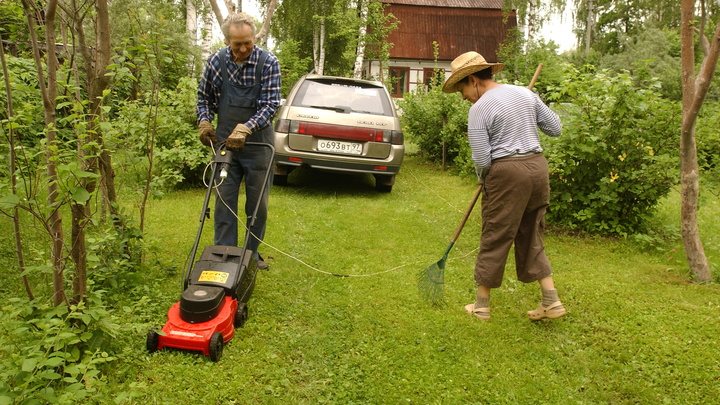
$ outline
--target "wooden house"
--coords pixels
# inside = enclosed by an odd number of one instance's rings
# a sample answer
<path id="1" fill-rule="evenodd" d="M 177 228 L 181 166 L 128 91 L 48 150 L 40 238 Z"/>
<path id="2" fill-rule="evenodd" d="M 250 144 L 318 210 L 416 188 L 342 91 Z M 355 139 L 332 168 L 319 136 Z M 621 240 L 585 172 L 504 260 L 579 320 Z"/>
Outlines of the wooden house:
<path id="1" fill-rule="evenodd" d="M 432 80 L 436 68 L 444 70 L 446 77 L 450 72 L 450 62 L 457 56 L 468 51 L 476 51 L 483 55 L 489 62 L 498 62 L 497 51 L 506 38 L 509 30 L 517 26 L 515 10 L 503 10 L 503 0 L 382 0 L 386 7 L 385 11 L 395 16 L 400 22 L 398 28 L 391 33 L 387 41 L 392 44 L 389 63 L 382 67 L 390 77 L 392 85 L 391 94 L 395 97 L 399 97 Z M 371 78 L 380 78 L 380 61 L 366 60 L 364 67 L 365 76 Z M 438 44 L 438 55 L 436 64 L 434 54 L 433 42 Z"/>

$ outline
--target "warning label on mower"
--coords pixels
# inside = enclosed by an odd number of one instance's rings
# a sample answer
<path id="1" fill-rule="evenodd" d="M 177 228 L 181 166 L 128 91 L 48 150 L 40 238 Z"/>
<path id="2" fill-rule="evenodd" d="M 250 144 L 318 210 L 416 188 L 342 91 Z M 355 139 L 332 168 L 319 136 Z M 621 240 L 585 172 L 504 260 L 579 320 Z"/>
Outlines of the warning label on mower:
<path id="1" fill-rule="evenodd" d="M 214 282 L 222 284 L 226 283 L 230 273 L 214 271 L 203 271 L 200 275 L 198 279 L 199 282 Z"/>

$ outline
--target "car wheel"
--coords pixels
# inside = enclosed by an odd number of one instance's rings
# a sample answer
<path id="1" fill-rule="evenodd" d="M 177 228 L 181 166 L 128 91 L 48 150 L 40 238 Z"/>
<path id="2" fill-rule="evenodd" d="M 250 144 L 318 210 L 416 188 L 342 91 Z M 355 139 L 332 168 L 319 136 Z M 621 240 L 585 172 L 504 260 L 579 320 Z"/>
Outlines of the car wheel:
<path id="1" fill-rule="evenodd" d="M 382 185 L 376 185 L 376 190 L 380 192 L 386 193 L 390 193 L 392 190 L 392 186 Z"/>
<path id="2" fill-rule="evenodd" d="M 395 175 L 389 176 L 375 175 L 375 183 L 377 191 L 387 193 L 391 192 L 395 181 Z"/>
<path id="3" fill-rule="evenodd" d="M 210 359 L 211 361 L 215 362 L 219 361 L 222 355 L 224 343 L 222 333 L 218 332 L 214 332 L 211 337 L 209 345 Z"/>
<path id="4" fill-rule="evenodd" d="M 244 303 L 239 303 L 235 313 L 234 324 L 235 328 L 243 327 L 248 318 L 248 306 Z"/>
<path id="5" fill-rule="evenodd" d="M 147 334 L 146 343 L 146 347 L 149 353 L 153 353 L 158 350 L 159 338 L 159 334 L 153 329 L 154 330 L 150 330 Z"/>
<path id="6" fill-rule="evenodd" d="M 280 186 L 286 186 L 287 184 L 287 180 L 288 176 L 286 175 L 281 175 L 275 174 L 273 177 L 273 185 Z"/>

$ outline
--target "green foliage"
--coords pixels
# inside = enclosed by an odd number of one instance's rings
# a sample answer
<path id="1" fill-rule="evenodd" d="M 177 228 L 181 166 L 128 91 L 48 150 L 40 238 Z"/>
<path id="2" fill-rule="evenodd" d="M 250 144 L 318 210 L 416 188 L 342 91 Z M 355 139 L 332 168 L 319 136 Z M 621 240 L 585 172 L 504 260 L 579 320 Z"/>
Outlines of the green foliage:
<path id="1" fill-rule="evenodd" d="M 115 360 L 106 350 L 107 340 L 115 331 L 108 312 L 95 296 L 90 296 L 90 306 L 81 305 L 51 307 L 45 298 L 30 302 L 12 297 L 2 308 L 3 321 L 0 327 L 0 350 L 3 354 L 0 366 L 0 403 L 42 403 L 65 404 L 90 403 L 98 400 L 98 396 L 105 382 L 100 375 L 106 364 Z"/>
<path id="2" fill-rule="evenodd" d="M 560 138 L 546 139 L 544 143 L 551 169 L 550 177 L 553 196 L 548 217 L 551 221 L 566 227 L 604 235 L 625 235 L 643 231 L 659 200 L 667 194 L 670 186 L 677 181 L 680 114 L 679 105 L 660 98 L 658 82 L 651 87 L 637 88 L 633 77 L 625 73 L 613 76 L 604 71 L 596 71 L 589 67 L 583 70 L 572 69 L 565 83 L 551 95 L 555 100 L 567 95 L 572 101 L 559 107 L 564 126 L 563 134 Z"/>
<path id="3" fill-rule="evenodd" d="M 388 64 L 390 54 L 390 50 L 395 44 L 387 42 L 387 37 L 402 23 L 393 15 L 385 10 L 386 5 L 377 0 L 369 0 L 368 6 L 367 23 L 368 28 L 365 38 L 365 60 L 378 60 L 383 67 Z"/>
<path id="4" fill-rule="evenodd" d="M 592 3 L 582 2 L 576 2 L 575 23 L 578 32 L 584 35 L 587 25 L 589 3 L 593 6 L 593 19 L 595 23 L 593 29 L 592 48 L 604 55 L 620 53 L 628 37 L 635 37 L 639 34 L 648 26 L 658 26 L 676 30 L 680 24 L 680 7 L 679 2 L 671 0 L 596 0 Z"/>
<path id="5" fill-rule="evenodd" d="M 4 91 L 0 92 L 0 119 L 2 124 L 0 128 L 0 134 L 9 129 L 8 125 L 12 125 L 19 143 L 26 146 L 31 146 L 36 144 L 42 133 L 44 125 L 43 118 L 43 103 L 38 89 L 37 72 L 34 63 L 31 59 L 17 58 L 6 54 L 6 61 L 8 66 L 11 91 L 10 95 L 12 100 L 14 116 L 12 122 L 9 121 L 8 100 L 8 94 Z M 0 83 L 3 83 L 4 90 L 4 73 L 0 69 Z"/>
<path id="6" fill-rule="evenodd" d="M 309 0 L 297 0 L 290 2 L 280 2 L 273 17 L 273 23 L 270 28 L 272 35 L 280 45 L 287 41 L 295 41 L 297 45 L 293 45 L 297 51 L 296 57 L 301 61 L 308 60 L 313 61 L 314 39 L 315 30 L 319 32 L 320 22 L 324 17 L 325 27 L 325 57 L 324 74 L 330 75 L 345 76 L 352 72 L 358 28 L 360 23 L 356 9 L 349 0 L 329 0 L 321 2 Z M 298 77 L 309 72 L 308 69 L 294 72 Z M 303 68 L 302 63 L 294 67 Z M 313 66 L 311 62 L 309 69 Z"/>
<path id="7" fill-rule="evenodd" d="M 276 54 L 280 63 L 282 79 L 282 83 L 281 94 L 283 98 L 287 97 L 289 92 L 298 80 L 304 75 L 311 71 L 313 63 L 311 57 L 300 57 L 300 43 L 291 39 L 280 44 Z"/>
<path id="8" fill-rule="evenodd" d="M 705 178 L 710 183 L 720 187 L 720 128 L 717 123 L 720 122 L 720 102 L 710 103 L 706 102 L 700 113 L 696 127 L 696 138 L 698 154 L 698 163 L 701 170 L 708 174 Z"/>
<path id="9" fill-rule="evenodd" d="M 87 239 L 87 257 L 89 272 L 88 276 L 94 290 L 105 291 L 105 295 L 110 297 L 114 302 L 122 299 L 124 294 L 142 278 L 141 260 L 145 249 L 143 235 L 134 219 L 121 210 L 117 218 L 111 218 L 113 223 L 106 223 L 93 229 Z"/>
<path id="10" fill-rule="evenodd" d="M 498 54 L 500 60 L 507 67 L 496 76 L 496 81 L 514 84 L 522 86 L 528 86 L 539 64 L 543 63 L 543 68 L 533 88 L 538 94 L 544 94 L 548 87 L 556 87 L 562 82 L 566 62 L 565 57 L 557 54 L 558 45 L 553 42 L 547 42 L 543 40 L 537 41 L 525 42 L 516 30 L 511 32 L 513 40 L 501 45 Z"/>
<path id="11" fill-rule="evenodd" d="M 671 31 L 666 29 L 648 28 L 637 36 L 632 38 L 627 38 L 624 44 L 622 52 L 603 56 L 600 61 L 600 67 L 610 69 L 616 72 L 620 72 L 624 70 L 632 70 L 634 78 L 640 86 L 647 86 L 658 80 L 662 84 L 661 91 L 663 96 L 673 100 L 682 100 L 681 75 L 680 44 L 679 35 L 676 30 Z"/>
<path id="12" fill-rule="evenodd" d="M 25 49 L 28 38 L 27 25 L 24 19 L 24 12 L 20 1 L 4 1 L 0 3 L 0 21 L 3 21 L 0 25 L 0 39 L 8 43 L 3 45 L 7 53 L 11 53 L 7 47 L 19 45 Z"/>
<path id="13" fill-rule="evenodd" d="M 121 149 L 131 153 L 124 156 L 127 160 L 144 159 L 152 149 L 154 156 L 153 173 L 153 190 L 160 191 L 171 189 L 183 182 L 198 184 L 209 153 L 205 147 L 198 141 L 194 110 L 196 101 L 197 84 L 192 78 L 182 78 L 175 89 L 161 91 L 156 101 L 149 92 L 145 98 L 121 103 L 117 113 L 117 117 L 107 129 L 108 147 L 117 150 Z"/>
<path id="14" fill-rule="evenodd" d="M 111 42 L 116 48 L 117 55 L 113 58 L 114 62 L 122 64 L 126 61 L 131 62 L 124 65 L 134 77 L 134 81 L 114 83 L 115 97 L 122 99 L 135 99 L 145 92 L 150 91 L 156 84 L 164 88 L 175 88 L 182 78 L 186 78 L 193 72 L 198 72 L 202 63 L 199 53 L 199 47 L 191 45 L 185 29 L 185 3 L 168 0 L 114 0 L 109 2 L 112 28 L 111 33 Z M 148 61 L 156 68 L 153 72 L 148 71 Z"/>
<path id="15" fill-rule="evenodd" d="M 443 93 L 440 86 L 435 86 L 428 90 L 421 87 L 410 93 L 406 93 L 403 100 L 397 101 L 402 112 L 400 117 L 404 133 L 408 140 L 418 146 L 421 154 L 433 162 L 439 163 L 443 161 L 443 144 L 445 147 L 445 162 L 457 161 L 461 168 L 467 168 L 466 163 L 469 157 L 469 146 L 467 142 L 467 115 L 470 105 L 459 97 L 457 93 L 449 94 Z M 474 165 L 470 164 L 471 171 Z"/>

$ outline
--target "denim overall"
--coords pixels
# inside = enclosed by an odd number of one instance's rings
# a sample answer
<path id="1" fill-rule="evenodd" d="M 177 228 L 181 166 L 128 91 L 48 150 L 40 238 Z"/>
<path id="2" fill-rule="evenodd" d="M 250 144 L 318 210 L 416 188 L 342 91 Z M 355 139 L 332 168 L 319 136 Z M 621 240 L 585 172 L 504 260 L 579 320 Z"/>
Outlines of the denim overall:
<path id="1" fill-rule="evenodd" d="M 254 252 L 256 257 L 260 242 L 264 237 L 267 218 L 268 195 L 272 181 L 272 176 L 262 196 L 260 194 L 264 177 L 273 158 L 270 148 L 254 145 L 246 145 L 242 152 L 232 151 L 232 160 L 227 177 L 217 189 L 222 199 L 216 196 L 215 208 L 214 245 L 238 246 L 238 219 L 236 215 L 240 185 L 244 176 L 246 193 L 245 209 L 247 226 L 259 199 L 262 198 L 254 224 L 251 229 L 252 235 L 247 247 Z M 227 48 L 223 48 L 219 54 L 223 85 L 218 106 L 218 121 L 216 133 L 218 141 L 225 141 L 237 124 L 246 122 L 257 112 L 263 66 L 267 58 L 267 52 L 262 50 L 256 67 L 254 85 L 250 86 L 231 85 L 226 65 Z M 247 137 L 247 142 L 258 142 L 272 144 L 274 136 L 272 126 L 268 124 Z"/>

